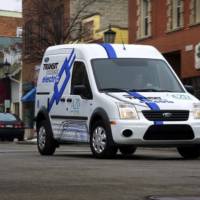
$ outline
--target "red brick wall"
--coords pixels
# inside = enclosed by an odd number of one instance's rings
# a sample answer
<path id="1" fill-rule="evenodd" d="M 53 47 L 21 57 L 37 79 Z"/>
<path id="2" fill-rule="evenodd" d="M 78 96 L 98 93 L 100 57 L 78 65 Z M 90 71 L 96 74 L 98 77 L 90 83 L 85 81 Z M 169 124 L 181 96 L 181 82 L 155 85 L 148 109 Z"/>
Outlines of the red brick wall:
<path id="1" fill-rule="evenodd" d="M 167 13 L 166 0 L 152 0 L 152 36 L 146 39 L 140 40 L 136 40 L 136 10 L 137 12 L 136 4 L 136 0 L 129 0 L 129 42 L 132 43 L 148 44 L 152 45 L 156 47 L 163 53 L 171 52 L 176 51 L 181 51 L 181 77 L 184 78 L 198 76 L 200 76 L 200 71 L 197 71 L 194 67 L 194 49 L 196 44 L 200 42 L 200 25 L 190 26 L 189 21 L 189 16 L 190 0 L 184 0 L 184 25 L 183 29 L 177 31 L 171 32 L 167 32 L 167 16 L 166 18 Z M 193 51 L 185 51 L 185 45 L 193 45 Z"/>
<path id="2" fill-rule="evenodd" d="M 0 17 L 0 36 L 11 36 L 15 37 L 16 35 L 16 31 L 17 27 L 22 27 L 22 18 L 7 17 L 1 16 Z"/>

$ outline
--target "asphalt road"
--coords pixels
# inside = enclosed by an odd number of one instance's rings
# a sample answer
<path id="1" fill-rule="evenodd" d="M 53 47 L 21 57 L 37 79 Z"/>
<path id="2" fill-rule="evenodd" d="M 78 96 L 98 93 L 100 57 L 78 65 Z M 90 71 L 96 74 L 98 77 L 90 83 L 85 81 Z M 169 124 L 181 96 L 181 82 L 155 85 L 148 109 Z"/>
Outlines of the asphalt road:
<path id="1" fill-rule="evenodd" d="M 145 149 L 138 149 L 135 155 L 131 157 L 124 158 L 119 154 L 116 159 L 110 160 L 99 160 L 92 157 L 88 147 L 82 146 L 64 146 L 58 149 L 54 156 L 44 157 L 39 155 L 35 145 L 26 145 L 10 143 L 0 143 L 0 200 L 52 200 L 102 200 L 106 199 L 121 200 L 128 199 L 140 200 L 144 199 L 148 196 L 154 195 L 169 196 L 199 196 L 200 200 L 200 160 L 191 161 L 182 159 L 175 150 Z"/>

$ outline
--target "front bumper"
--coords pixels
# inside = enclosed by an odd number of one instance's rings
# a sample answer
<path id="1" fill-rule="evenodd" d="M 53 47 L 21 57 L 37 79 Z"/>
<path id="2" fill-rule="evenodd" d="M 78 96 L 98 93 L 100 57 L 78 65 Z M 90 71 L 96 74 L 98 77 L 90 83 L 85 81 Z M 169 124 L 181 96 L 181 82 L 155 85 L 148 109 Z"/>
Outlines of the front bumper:
<path id="1" fill-rule="evenodd" d="M 193 144 L 200 144 L 200 120 L 185 121 L 171 122 L 164 122 L 163 125 L 153 125 L 155 124 L 151 121 L 145 120 L 144 121 L 140 120 L 115 120 L 115 124 L 112 124 L 111 127 L 113 139 L 115 143 L 120 145 L 125 144 L 133 145 L 138 146 L 160 146 L 158 147 L 165 146 L 167 147 L 170 146 L 188 145 Z M 168 138 L 162 139 L 162 132 L 159 132 L 160 136 L 161 135 L 159 139 L 146 139 L 145 135 L 152 125 L 156 130 L 156 127 L 160 128 L 160 126 L 164 126 L 181 127 L 182 125 L 183 129 L 186 126 L 190 128 L 193 134 L 193 137 L 187 137 L 190 139 L 181 139 L 181 134 L 179 130 L 177 129 L 179 132 L 179 138 L 177 139 L 172 139 Z M 126 137 L 122 134 L 124 130 L 131 130 L 133 134 L 129 137 Z M 177 132 L 173 129 L 173 133 Z"/>

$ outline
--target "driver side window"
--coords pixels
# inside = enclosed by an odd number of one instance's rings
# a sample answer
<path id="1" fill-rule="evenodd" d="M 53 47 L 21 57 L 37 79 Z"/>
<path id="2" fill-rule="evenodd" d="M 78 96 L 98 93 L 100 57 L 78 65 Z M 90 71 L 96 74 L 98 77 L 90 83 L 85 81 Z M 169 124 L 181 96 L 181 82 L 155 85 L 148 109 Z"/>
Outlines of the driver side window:
<path id="1" fill-rule="evenodd" d="M 85 66 L 83 62 L 75 62 L 74 65 L 72 73 L 71 90 L 71 94 L 74 95 L 75 95 L 75 87 L 79 86 L 83 86 L 85 87 L 85 91 L 83 95 L 82 94 L 82 98 L 87 99 L 92 99 L 92 94 L 91 89 L 88 78 L 87 72 Z"/>

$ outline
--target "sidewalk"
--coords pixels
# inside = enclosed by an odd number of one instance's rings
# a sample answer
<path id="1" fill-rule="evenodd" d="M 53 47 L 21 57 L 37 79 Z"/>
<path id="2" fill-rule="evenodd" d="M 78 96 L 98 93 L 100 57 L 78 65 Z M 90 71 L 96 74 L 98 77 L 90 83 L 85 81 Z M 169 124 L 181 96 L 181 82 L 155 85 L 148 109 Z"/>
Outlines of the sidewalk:
<path id="1" fill-rule="evenodd" d="M 37 142 L 37 138 L 32 138 L 34 139 L 26 139 L 23 141 L 16 141 L 17 144 L 28 144 L 26 145 L 30 144 L 33 145 L 31 144 L 35 144 L 36 146 Z"/>

